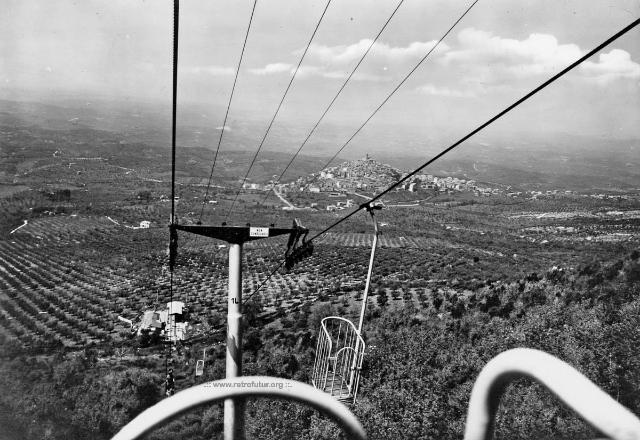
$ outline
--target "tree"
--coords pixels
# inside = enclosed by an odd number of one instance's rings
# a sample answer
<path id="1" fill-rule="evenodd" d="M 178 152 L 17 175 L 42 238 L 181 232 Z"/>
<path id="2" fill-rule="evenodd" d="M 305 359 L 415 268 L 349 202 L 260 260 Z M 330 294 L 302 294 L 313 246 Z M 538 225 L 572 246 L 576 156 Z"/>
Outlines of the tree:
<path id="1" fill-rule="evenodd" d="M 387 292 L 382 289 L 377 292 L 377 296 L 376 300 L 377 304 L 380 308 L 384 308 L 388 301 L 388 298 L 386 293 Z"/>
<path id="2" fill-rule="evenodd" d="M 148 203 L 150 202 L 152 196 L 151 191 L 147 190 L 140 190 L 136 195 L 136 197 L 137 199 L 145 202 Z"/>
<path id="3" fill-rule="evenodd" d="M 137 368 L 133 368 L 125 371 L 111 372 L 106 375 L 95 380 L 87 378 L 84 383 L 85 392 L 79 395 L 73 417 L 73 422 L 89 427 L 99 433 L 105 433 L 112 436 L 123 426 L 145 409 L 159 401 L 161 394 L 161 387 L 162 381 L 159 375 Z"/>

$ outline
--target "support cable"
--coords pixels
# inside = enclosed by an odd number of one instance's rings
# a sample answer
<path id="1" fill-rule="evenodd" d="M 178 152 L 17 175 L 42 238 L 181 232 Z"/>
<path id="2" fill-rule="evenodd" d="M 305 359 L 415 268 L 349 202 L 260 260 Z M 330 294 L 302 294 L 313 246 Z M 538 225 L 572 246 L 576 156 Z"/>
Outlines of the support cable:
<path id="1" fill-rule="evenodd" d="M 285 265 L 287 259 L 283 259 L 281 263 L 272 270 L 267 277 L 245 300 L 244 301 L 245 306 L 251 298 L 262 289 L 262 288 L 272 277 L 279 269 Z"/>
<path id="2" fill-rule="evenodd" d="M 381 198 L 410 178 L 414 176 L 423 169 L 455 148 L 527 100 L 551 84 L 610 44 L 635 27 L 640 23 L 640 18 L 633 22 L 602 43 L 549 79 L 479 126 L 438 154 L 374 197 L 331 225 L 309 239 L 311 241 L 330 230 L 351 217 L 360 210 L 365 208 Z"/>
<path id="3" fill-rule="evenodd" d="M 274 183 L 274 188 L 278 184 L 313 134 L 323 120 L 351 79 L 365 58 L 373 47 L 404 1 L 405 0 L 400 0 L 396 7 L 386 21 L 362 56 L 335 95 L 311 130 L 284 169 Z M 267 192 L 261 203 L 263 205 L 271 193 Z"/>
<path id="4" fill-rule="evenodd" d="M 387 96 L 381 103 L 361 125 L 341 147 L 337 151 L 326 164 L 322 167 L 321 171 L 327 168 L 336 158 L 350 143 L 368 123 L 389 100 L 435 50 L 440 44 L 451 32 L 458 24 L 470 11 L 476 4 L 480 0 L 474 0 L 468 8 L 464 12 L 451 26 L 443 35 L 409 72 L 391 92 Z"/>
<path id="5" fill-rule="evenodd" d="M 310 242 L 347 220 L 361 210 L 370 207 L 372 203 L 378 200 L 382 197 L 429 165 L 449 152 L 474 135 L 530 98 L 604 48 L 640 24 L 640 18 L 633 22 L 624 28 L 555 75 L 491 118 L 453 144 L 389 187 L 365 203 L 359 205 L 356 209 L 313 236 L 308 241 Z M 269 275 L 251 294 L 248 298 L 253 297 L 287 261 L 283 260 L 278 266 L 273 269 Z"/>
<path id="6" fill-rule="evenodd" d="M 177 81 L 178 59 L 178 50 L 179 6 L 179 0 L 174 0 L 173 34 L 173 66 L 172 107 L 172 143 L 171 186 L 171 217 L 170 222 L 173 226 L 175 222 L 175 185 L 176 151 L 176 125 L 177 103 Z"/>
<path id="7" fill-rule="evenodd" d="M 171 155 L 172 159 L 171 168 L 171 209 L 169 249 L 170 293 L 170 301 L 173 302 L 173 268 L 176 250 L 175 245 L 177 242 L 177 232 L 175 228 L 175 176 L 176 154 L 176 136 L 177 92 L 178 51 L 179 21 L 179 0 L 174 0 L 173 29 L 173 52 L 172 93 L 172 151 Z M 168 373 L 168 360 L 171 353 L 171 345 L 169 345 L 169 354 L 165 356 L 165 377 Z"/>
<path id="8" fill-rule="evenodd" d="M 221 144 L 225 130 L 229 112 L 235 89 L 241 66 L 253 18 L 255 10 L 257 4 L 257 0 L 254 0 L 254 2 L 244 40 L 234 79 L 229 99 L 227 106 L 223 123 L 217 145 L 211 170 L 202 204 L 198 223 L 202 220 L 203 211 L 208 195 L 215 167 Z"/>
<path id="9" fill-rule="evenodd" d="M 288 84 L 283 95 L 271 120 L 255 153 L 248 169 L 243 179 L 225 218 L 225 223 L 234 207 L 239 195 L 242 190 L 251 170 L 252 169 L 264 143 L 282 106 L 283 103 L 291 87 L 303 61 L 314 38 L 332 0 L 328 0 L 324 9 L 317 23 L 309 41 L 300 59 Z"/>

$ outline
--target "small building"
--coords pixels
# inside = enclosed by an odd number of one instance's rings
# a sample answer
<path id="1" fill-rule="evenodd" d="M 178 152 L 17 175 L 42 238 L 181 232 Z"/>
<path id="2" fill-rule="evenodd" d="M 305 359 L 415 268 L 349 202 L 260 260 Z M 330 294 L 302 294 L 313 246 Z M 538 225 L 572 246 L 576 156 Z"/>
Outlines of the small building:
<path id="1" fill-rule="evenodd" d="M 146 229 L 150 227 L 150 224 L 151 222 L 147 220 L 143 220 L 142 222 L 141 220 L 139 227 L 142 228 Z"/>
<path id="2" fill-rule="evenodd" d="M 149 310 L 144 312 L 136 334 L 141 335 L 145 330 L 151 333 L 156 333 L 163 336 L 170 341 L 185 340 L 188 324 L 184 316 L 186 310 L 184 302 L 177 301 L 167 303 L 166 309 L 158 311 L 154 310 Z"/>
<path id="3" fill-rule="evenodd" d="M 147 330 L 150 332 L 156 332 L 160 333 L 164 326 L 163 322 L 161 320 L 161 313 L 154 311 L 145 311 L 141 319 L 140 325 L 138 329 L 138 335 L 141 335 L 142 331 Z"/>
<path id="4" fill-rule="evenodd" d="M 172 341 L 183 340 L 186 338 L 187 323 L 184 317 L 185 307 L 185 303 L 181 301 L 168 302 L 166 311 L 162 312 L 160 316 L 164 315 L 166 324 L 165 327 L 165 334 L 166 338 Z"/>

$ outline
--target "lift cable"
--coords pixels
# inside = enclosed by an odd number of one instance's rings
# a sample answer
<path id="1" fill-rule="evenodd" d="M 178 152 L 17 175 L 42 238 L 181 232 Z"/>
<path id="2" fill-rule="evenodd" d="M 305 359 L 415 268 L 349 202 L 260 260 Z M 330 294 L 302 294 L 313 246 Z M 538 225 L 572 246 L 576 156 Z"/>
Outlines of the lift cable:
<path id="1" fill-rule="evenodd" d="M 386 189 L 358 207 L 353 211 L 309 239 L 310 241 L 325 233 L 354 215 L 358 211 L 365 208 L 381 198 L 410 178 L 414 176 L 423 169 L 455 148 L 527 100 L 551 84 L 610 44 L 635 27 L 640 23 L 640 18 L 630 24 L 571 64 L 547 80 L 506 108 L 476 128 L 444 150 L 390 186 Z"/>
<path id="2" fill-rule="evenodd" d="M 480 0 L 474 0 L 468 8 L 464 12 L 451 26 L 443 35 L 407 74 L 400 82 L 384 99 L 381 103 L 371 114 L 350 137 L 337 151 L 325 165 L 321 169 L 321 171 L 327 168 L 336 158 L 351 142 L 368 123 L 400 88 L 413 74 L 435 50 L 440 44 L 451 32 L 458 24 L 470 11 L 476 4 Z"/>
<path id="3" fill-rule="evenodd" d="M 361 210 L 365 209 L 410 178 L 414 176 L 423 169 L 455 148 L 527 100 L 569 72 L 625 34 L 640 24 L 639 18 L 596 47 L 552 77 L 485 122 L 414 170 L 365 203 L 359 205 L 356 209 L 313 236 L 308 241 L 310 242 L 347 220 Z M 250 296 L 251 297 L 261 288 L 262 288 L 271 277 L 285 262 L 284 260 L 269 276 Z"/>
<path id="4" fill-rule="evenodd" d="M 225 130 L 231 103 L 233 98 L 235 89 L 241 66 L 249 34 L 251 27 L 252 21 L 257 3 L 258 0 L 254 0 L 254 2 L 244 40 L 234 79 L 222 126 L 211 170 L 202 204 L 199 219 L 199 223 L 202 219 L 203 211 L 208 195 L 215 167 L 221 144 Z"/>
<path id="5" fill-rule="evenodd" d="M 290 167 L 313 134 L 323 120 L 351 79 L 357 70 L 377 41 L 405 0 L 400 0 L 395 8 L 375 37 L 344 82 L 326 108 L 295 153 L 284 169 L 276 180 L 273 185 L 274 188 L 280 182 L 284 175 Z M 263 205 L 271 193 L 267 192 L 261 203 Z"/>
<path id="6" fill-rule="evenodd" d="M 172 148 L 171 179 L 171 209 L 170 228 L 169 251 L 169 264 L 170 280 L 169 284 L 170 290 L 170 302 L 173 303 L 173 271 L 177 248 L 177 232 L 175 228 L 175 185 L 176 151 L 176 129 L 177 99 L 177 82 L 178 60 L 179 13 L 179 0 L 174 0 L 173 29 L 173 58 L 172 89 Z M 165 377 L 168 373 L 168 359 L 171 352 L 171 345 L 169 345 L 169 354 L 165 356 Z"/>
<path id="7" fill-rule="evenodd" d="M 266 279 L 262 281 L 258 287 L 243 301 L 245 305 L 247 304 L 252 297 L 262 289 L 262 288 L 282 266 L 284 266 L 286 262 L 286 259 L 283 259 L 280 264 L 273 269 L 266 278 Z"/>
<path id="8" fill-rule="evenodd" d="M 228 211 L 225 218 L 225 223 L 234 207 L 240 193 L 241 192 L 250 172 L 254 165 L 260 151 L 270 131 L 277 116 L 288 93 L 304 59 L 313 40 L 326 13 L 332 0 L 328 0 L 324 9 L 317 23 L 309 41 L 300 59 L 288 84 L 282 97 L 270 122 L 256 151 L 253 157 L 249 167 L 245 175 L 235 196 L 231 206 Z"/>
<path id="9" fill-rule="evenodd" d="M 441 37 L 412 69 L 408 73 L 364 122 L 339 149 L 331 158 L 320 170 L 321 171 L 328 167 L 336 158 L 350 143 L 363 128 L 388 101 L 409 78 L 422 64 L 439 45 L 450 33 L 465 16 L 466 16 L 479 0 L 475 0 Z M 300 151 L 329 109 L 329 106 L 312 131 L 287 166 L 278 179 L 279 181 L 295 159 Z M 268 192 L 262 201 L 263 204 L 270 194 Z M 335 100 L 338 95 L 336 95 Z"/>

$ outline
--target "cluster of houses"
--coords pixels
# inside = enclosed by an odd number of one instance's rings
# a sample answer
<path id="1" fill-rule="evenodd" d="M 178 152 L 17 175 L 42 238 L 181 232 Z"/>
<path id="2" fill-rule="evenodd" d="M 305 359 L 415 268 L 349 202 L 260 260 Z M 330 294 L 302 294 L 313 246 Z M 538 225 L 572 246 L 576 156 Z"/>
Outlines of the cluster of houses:
<path id="1" fill-rule="evenodd" d="M 257 190 L 270 191 L 274 188 L 274 183 L 275 182 L 271 181 L 266 184 L 254 183 L 245 182 L 243 185 L 243 189 L 248 190 Z"/>
<path id="2" fill-rule="evenodd" d="M 283 191 L 296 191 L 314 193 L 349 192 L 360 191 L 378 192 L 383 190 L 400 177 L 400 172 L 388 165 L 382 164 L 367 156 L 363 159 L 352 161 L 315 173 L 284 186 Z"/>
<path id="3" fill-rule="evenodd" d="M 428 174 L 415 175 L 416 176 L 399 187 L 399 190 L 405 190 L 411 192 L 417 192 L 419 189 L 443 192 L 452 191 L 471 191 L 482 192 L 492 189 L 477 187 L 475 180 L 468 180 L 451 177 L 439 177 Z"/>
<path id="4" fill-rule="evenodd" d="M 282 186 L 283 192 L 294 191 L 313 193 L 342 193 L 364 191 L 371 193 L 381 192 L 394 182 L 407 175 L 399 170 L 388 165 L 377 162 L 368 156 L 363 159 L 347 162 L 341 165 L 327 169 Z M 470 191 L 479 196 L 486 196 L 503 193 L 501 189 L 478 186 L 474 180 L 469 180 L 452 177 L 440 177 L 429 174 L 420 174 L 413 177 L 398 187 L 396 191 L 418 192 L 423 191 L 448 193 L 458 191 Z M 339 209 L 341 205 L 330 205 L 327 209 Z"/>
<path id="5" fill-rule="evenodd" d="M 351 199 L 347 199 L 345 202 L 339 201 L 334 204 L 331 204 L 326 206 L 326 210 L 329 211 L 343 210 L 355 206 L 354 201 Z"/>

